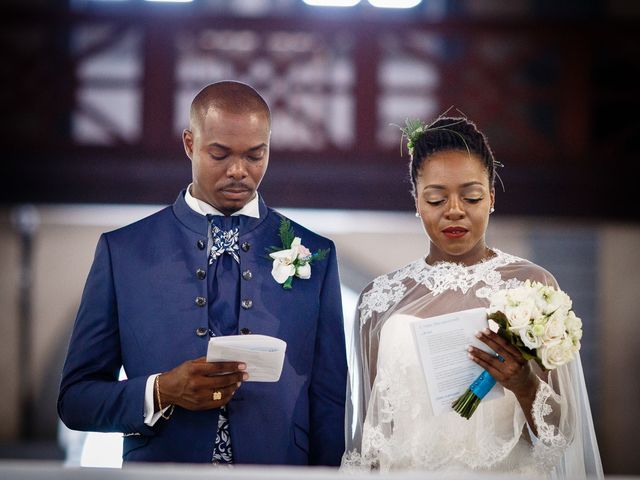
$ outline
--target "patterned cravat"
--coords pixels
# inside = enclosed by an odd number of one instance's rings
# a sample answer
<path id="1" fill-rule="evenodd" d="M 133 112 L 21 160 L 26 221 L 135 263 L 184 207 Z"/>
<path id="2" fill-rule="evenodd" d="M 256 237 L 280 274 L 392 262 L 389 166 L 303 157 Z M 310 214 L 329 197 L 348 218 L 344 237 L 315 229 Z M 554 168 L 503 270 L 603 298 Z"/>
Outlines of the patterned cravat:
<path id="1" fill-rule="evenodd" d="M 240 216 L 228 216 L 212 215 L 208 217 L 211 223 L 211 246 L 209 258 L 209 293 L 211 301 L 209 305 L 209 311 L 210 331 L 212 335 L 231 335 L 237 331 L 240 273 L 238 247 Z M 233 464 L 232 444 L 230 435 L 228 415 L 226 407 L 220 407 L 216 438 L 212 454 L 212 464 Z"/>
<path id="2" fill-rule="evenodd" d="M 209 263 L 210 265 L 219 257 L 225 253 L 229 254 L 238 264 L 240 261 L 238 254 L 238 238 L 239 234 L 238 223 L 238 217 L 218 216 L 213 216 L 211 224 L 212 245 L 210 250 Z"/>

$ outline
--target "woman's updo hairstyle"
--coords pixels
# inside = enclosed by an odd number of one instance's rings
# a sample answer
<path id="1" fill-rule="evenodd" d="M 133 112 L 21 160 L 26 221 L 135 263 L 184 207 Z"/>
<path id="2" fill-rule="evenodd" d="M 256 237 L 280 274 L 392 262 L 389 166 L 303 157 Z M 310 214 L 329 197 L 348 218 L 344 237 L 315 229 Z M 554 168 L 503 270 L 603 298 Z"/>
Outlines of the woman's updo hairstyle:
<path id="1" fill-rule="evenodd" d="M 483 133 L 479 131 L 473 122 L 463 117 L 440 117 L 432 123 L 427 125 L 418 120 L 408 121 L 406 127 L 402 129 L 403 137 L 407 139 L 407 146 L 411 155 L 410 172 L 412 187 L 412 194 L 416 196 L 417 181 L 418 175 L 423 164 L 433 154 L 443 151 L 457 150 L 477 155 L 486 167 L 490 188 L 494 188 L 496 173 L 495 168 L 498 164 L 495 160 L 487 139 Z"/>

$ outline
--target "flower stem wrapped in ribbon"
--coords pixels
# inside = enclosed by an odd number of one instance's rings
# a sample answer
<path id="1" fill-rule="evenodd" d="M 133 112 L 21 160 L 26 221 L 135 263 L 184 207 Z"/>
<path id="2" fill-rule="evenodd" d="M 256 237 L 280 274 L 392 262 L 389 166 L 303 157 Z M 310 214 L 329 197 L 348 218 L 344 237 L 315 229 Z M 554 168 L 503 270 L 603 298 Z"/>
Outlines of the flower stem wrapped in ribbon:
<path id="1" fill-rule="evenodd" d="M 540 283 L 527 280 L 524 284 L 516 288 L 497 291 L 492 297 L 488 311 L 488 317 L 499 325 L 498 334 L 517 348 L 525 360 L 535 360 L 543 370 L 552 370 L 571 361 L 580 348 L 580 340 L 582 336 L 582 323 L 572 310 L 572 302 L 569 296 L 561 290 Z M 488 372 L 484 371 L 452 405 L 453 409 L 465 418 L 470 419 L 482 399 L 497 382 Z"/>
<path id="2" fill-rule="evenodd" d="M 273 259 L 273 264 L 271 273 L 276 282 L 283 285 L 284 289 L 292 289 L 293 278 L 308 279 L 311 277 L 311 264 L 316 261 L 323 260 L 329 252 L 329 249 L 320 249 L 313 253 L 301 243 L 301 237 L 296 237 L 289 220 L 282 216 L 279 231 L 279 236 L 282 243 L 282 248 L 272 246 L 267 248 L 268 258 Z"/>

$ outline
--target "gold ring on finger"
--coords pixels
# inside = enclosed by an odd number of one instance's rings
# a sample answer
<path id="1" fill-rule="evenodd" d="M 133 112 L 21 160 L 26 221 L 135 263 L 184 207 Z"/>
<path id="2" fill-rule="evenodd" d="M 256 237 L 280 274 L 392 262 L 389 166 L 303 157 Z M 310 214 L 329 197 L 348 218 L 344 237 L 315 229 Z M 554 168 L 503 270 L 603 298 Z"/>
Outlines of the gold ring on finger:
<path id="1" fill-rule="evenodd" d="M 214 391 L 212 394 L 212 398 L 214 401 L 218 401 L 222 399 L 222 392 L 220 391 Z"/>

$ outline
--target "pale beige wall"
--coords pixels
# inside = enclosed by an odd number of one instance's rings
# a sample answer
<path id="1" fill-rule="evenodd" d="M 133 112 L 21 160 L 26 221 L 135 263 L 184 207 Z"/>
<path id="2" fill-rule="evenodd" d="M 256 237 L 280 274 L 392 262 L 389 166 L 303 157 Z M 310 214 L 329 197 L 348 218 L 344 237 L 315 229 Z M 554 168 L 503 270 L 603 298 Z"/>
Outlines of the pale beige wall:
<path id="1" fill-rule="evenodd" d="M 134 221 L 155 211 L 158 207 L 114 207 L 86 206 L 78 207 L 50 206 L 37 208 L 39 224 L 34 236 L 33 251 L 32 326 L 31 348 L 33 398 L 36 408 L 33 420 L 36 436 L 52 438 L 55 434 L 57 420 L 56 403 L 60 372 L 69 335 L 100 233 Z M 18 400 L 18 376 L 24 373 L 19 361 L 18 342 L 18 293 L 20 247 L 18 233 L 10 221 L 11 209 L 2 209 L 0 213 L 0 330 L 0 380 L 3 392 L 0 408 L 0 441 L 15 439 L 19 433 L 20 406 Z"/>
<path id="2" fill-rule="evenodd" d="M 599 442 L 604 453 L 605 467 L 612 471 L 640 472 L 640 456 L 638 452 L 638 435 L 640 425 L 640 226 L 611 226 L 602 229 L 600 236 L 599 277 L 599 298 L 602 341 L 600 350 L 602 357 L 601 389 L 602 405 L 597 422 L 601 428 Z"/>
<path id="3" fill-rule="evenodd" d="M 18 385 L 20 371 L 18 363 L 18 312 L 19 246 L 18 237 L 11 227 L 8 211 L 0 211 L 0 372 L 0 383 L 2 390 L 0 405 L 0 440 L 13 439 L 18 433 L 18 418 L 17 414 L 19 410 Z"/>
<path id="4" fill-rule="evenodd" d="M 61 362 L 60 349 L 62 345 L 66 346 L 69 332 L 76 313 L 80 297 L 93 257 L 94 247 L 103 228 L 94 226 L 74 227 L 47 224 L 46 220 L 39 232 L 34 260 L 34 319 L 33 328 L 36 333 L 33 339 L 33 373 L 36 383 L 34 394 L 38 410 L 36 417 L 40 432 L 50 432 L 48 419 L 57 417 L 56 400 Z"/>

